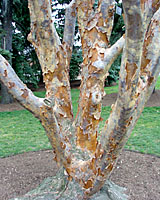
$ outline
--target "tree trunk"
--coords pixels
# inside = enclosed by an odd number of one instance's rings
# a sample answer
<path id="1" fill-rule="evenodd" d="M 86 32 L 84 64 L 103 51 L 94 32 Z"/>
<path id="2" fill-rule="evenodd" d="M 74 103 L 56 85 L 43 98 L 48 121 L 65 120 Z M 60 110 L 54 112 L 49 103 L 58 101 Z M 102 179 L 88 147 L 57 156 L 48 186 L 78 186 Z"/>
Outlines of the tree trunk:
<path id="1" fill-rule="evenodd" d="M 126 30 L 125 37 L 120 38 L 114 45 L 110 46 L 109 41 L 113 24 L 114 8 L 114 0 L 100 0 L 97 8 L 93 9 L 94 5 L 94 1 L 90 0 L 73 0 L 67 8 L 66 13 L 64 35 L 62 44 L 59 38 L 53 23 L 51 9 L 50 0 L 29 0 L 29 5 L 31 20 L 31 32 L 28 38 L 35 48 L 41 65 L 46 89 L 46 98 L 37 98 L 17 76 L 7 61 L 0 55 L 0 77 L 2 81 L 21 104 L 35 115 L 40 121 L 45 130 L 53 149 L 54 159 L 65 171 L 65 176 L 63 169 L 59 174 L 61 178 L 58 180 L 62 186 L 57 196 L 57 187 L 53 193 L 52 199 L 68 199 L 68 191 L 71 198 L 76 199 L 79 191 L 80 193 L 79 199 L 104 199 L 103 194 L 100 198 L 95 196 L 103 191 L 103 186 L 107 186 L 105 199 L 109 193 L 109 199 L 116 200 L 114 193 L 118 191 L 108 180 L 117 162 L 118 158 L 132 131 L 141 113 L 155 86 L 160 70 L 160 6 L 160 2 L 156 0 L 148 0 L 144 1 L 136 0 L 123 0 L 123 6 L 125 17 L 125 26 Z M 81 38 L 83 55 L 82 74 L 82 80 L 80 90 L 80 96 L 77 114 L 74 120 L 71 94 L 71 90 L 69 82 L 69 65 L 71 57 L 75 25 L 76 19 L 77 14 Z M 104 94 L 104 81 L 108 73 L 110 66 L 123 49 L 123 53 L 119 81 L 119 89 L 117 101 L 112 107 L 112 111 L 101 132 L 99 129 L 99 123 L 103 120 L 101 117 L 101 101 Z M 118 193 L 116 199 L 125 199 L 125 196 Z M 49 191 L 49 186 L 47 186 L 46 195 L 51 197 Z"/>
<path id="2" fill-rule="evenodd" d="M 7 50 L 11 52 L 12 48 L 12 0 L 2 0 L 2 27 L 4 31 L 4 35 L 2 39 L 2 49 Z M 0 103 L 4 104 L 8 104 L 13 102 L 14 100 L 12 96 L 8 91 L 8 90 L 5 85 L 4 86 L 2 82 L 1 85 L 1 99 Z M 9 61 L 10 65 L 11 63 L 11 58 Z"/>

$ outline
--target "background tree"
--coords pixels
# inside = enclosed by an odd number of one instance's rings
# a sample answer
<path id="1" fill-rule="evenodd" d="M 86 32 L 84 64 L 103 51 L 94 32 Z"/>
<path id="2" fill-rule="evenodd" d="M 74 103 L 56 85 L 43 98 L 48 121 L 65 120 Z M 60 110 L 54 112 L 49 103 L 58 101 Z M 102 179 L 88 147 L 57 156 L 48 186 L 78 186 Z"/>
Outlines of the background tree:
<path id="1" fill-rule="evenodd" d="M 41 77 L 42 78 L 40 65 L 33 46 L 27 39 L 27 37 L 30 31 L 30 19 L 28 5 L 28 1 L 23 1 L 25 0 L 19 1 L 20 0 L 6 1 L 5 0 L 0 2 L 1 23 L 0 36 L 1 40 L 0 41 L 1 47 L 0 51 L 3 56 L 11 63 L 12 60 L 12 66 L 17 74 L 25 84 L 31 84 L 35 87 L 37 87 Z M 12 103 L 13 99 L 11 95 L 7 92 L 7 88 L 2 84 L 1 89 L 1 103 Z"/>
<path id="2" fill-rule="evenodd" d="M 1 47 L 1 54 L 2 52 L 4 56 L 6 56 L 11 65 L 12 61 L 11 55 L 12 45 L 12 0 L 2 0 L 0 4 L 0 13 L 1 19 L 0 17 L 1 23 L 1 36 L 0 41 Z M 7 87 L 2 83 L 1 84 L 1 100 L 0 102 L 4 104 L 5 103 L 11 103 L 13 102 L 13 98 L 12 95 L 9 94 L 8 91 Z"/>
<path id="3" fill-rule="evenodd" d="M 94 1 L 90 0 L 73 0 L 66 9 L 65 26 L 63 40 L 61 41 L 57 33 L 52 20 L 51 6 L 49 0 L 30 0 L 29 5 L 31 20 L 31 32 L 28 37 L 34 46 L 36 50 L 42 69 L 46 90 L 46 95 L 45 99 L 36 97 L 21 81 L 17 76 L 7 61 L 0 55 L 0 78 L 14 96 L 22 105 L 33 113 L 41 122 L 46 131 L 46 133 L 53 148 L 54 155 L 54 159 L 62 168 L 56 178 L 51 183 L 55 187 L 55 191 L 47 194 L 53 199 L 59 198 L 64 199 L 96 199 L 102 190 L 100 191 L 106 181 L 106 191 L 102 198 L 115 199 L 125 197 L 117 191 L 117 187 L 113 187 L 108 180 L 111 173 L 124 146 L 144 107 L 145 103 L 151 95 L 160 71 L 160 34 L 159 30 L 160 26 L 160 2 L 156 0 L 149 1 L 131 0 L 123 0 L 123 6 L 125 17 L 125 42 L 122 36 L 114 45 L 110 46 L 109 41 L 111 34 L 113 24 L 114 8 L 114 2 L 109 0 L 99 0 L 98 7 L 94 7 Z M 77 14 L 79 28 L 81 37 L 83 58 L 82 69 L 82 79 L 77 116 L 73 119 L 73 114 L 69 80 L 69 64 L 71 59 L 76 19 Z M 124 45 L 122 61 L 121 65 L 118 97 L 116 103 L 112 106 L 112 110 L 108 119 L 101 133 L 99 133 L 99 122 L 102 120 L 101 115 L 101 100 L 104 94 L 104 82 L 111 64 L 122 51 Z"/>

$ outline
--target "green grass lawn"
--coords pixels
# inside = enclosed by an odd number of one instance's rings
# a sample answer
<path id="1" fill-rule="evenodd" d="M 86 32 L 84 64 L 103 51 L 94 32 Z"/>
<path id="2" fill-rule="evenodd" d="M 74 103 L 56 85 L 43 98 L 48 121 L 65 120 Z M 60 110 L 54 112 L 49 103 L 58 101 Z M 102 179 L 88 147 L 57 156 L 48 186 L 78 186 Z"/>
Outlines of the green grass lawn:
<path id="1" fill-rule="evenodd" d="M 159 75 L 157 82 L 156 83 L 156 87 L 154 87 L 158 90 L 160 90 L 160 77 Z"/>
<path id="2" fill-rule="evenodd" d="M 18 111 L 6 112 L 1 112 L 0 115 L 0 155 L 1 157 L 24 152 L 50 148 L 47 137 L 45 136 L 45 132 L 42 127 L 39 121 L 28 111 L 24 110 L 23 110 Z"/>
<path id="3" fill-rule="evenodd" d="M 160 107 L 146 107 L 140 117 L 140 118 L 137 123 L 127 143 L 126 148 L 129 149 L 139 151 L 145 153 L 155 154 L 160 156 Z"/>
<path id="4" fill-rule="evenodd" d="M 4 157 L 30 151 L 35 151 L 43 149 L 47 149 L 51 148 L 51 147 L 45 134 L 45 132 L 40 123 L 31 113 L 25 110 L 19 110 L 21 111 L 3 112 L 0 113 L 0 157 Z M 150 108 L 145 108 L 125 147 L 127 149 L 135 150 L 144 153 L 154 154 L 160 156 L 160 107 L 152 107 Z M 79 93 L 79 89 L 72 89 L 73 110 L 75 115 L 77 110 Z M 100 124 L 100 129 L 102 129 L 104 121 L 108 118 L 110 111 L 110 107 L 103 107 L 102 112 L 102 117 L 105 120 Z M 105 90 L 108 94 L 118 91 L 118 86 L 111 87 L 106 87 Z M 40 97 L 44 97 L 45 92 L 35 92 L 36 95 Z M 156 87 L 156 89 L 160 89 L 160 79 L 159 77 Z"/>

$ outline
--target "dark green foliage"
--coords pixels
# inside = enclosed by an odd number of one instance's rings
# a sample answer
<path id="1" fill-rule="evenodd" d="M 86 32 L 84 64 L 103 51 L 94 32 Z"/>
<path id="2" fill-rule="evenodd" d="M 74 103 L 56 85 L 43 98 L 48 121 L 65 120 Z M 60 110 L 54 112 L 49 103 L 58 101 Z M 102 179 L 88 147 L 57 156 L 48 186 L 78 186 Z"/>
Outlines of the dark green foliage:
<path id="1" fill-rule="evenodd" d="M 112 65 L 109 71 L 109 75 L 106 80 L 105 84 L 107 85 L 111 85 L 113 83 L 118 81 L 119 77 L 120 66 L 121 60 L 121 55 L 119 56 L 118 57 Z"/>
<path id="2" fill-rule="evenodd" d="M 21 34 L 23 33 L 15 33 L 13 36 L 13 56 L 14 56 L 12 60 L 13 60 L 13 66 L 17 74 L 23 82 L 27 84 L 29 83 L 33 84 L 34 87 L 37 87 L 37 85 L 40 79 L 41 73 L 40 66 L 35 52 L 33 48 L 29 43 L 26 38 Z M 28 47 L 27 45 L 28 43 Z"/>
<path id="3" fill-rule="evenodd" d="M 80 64 L 81 64 L 83 60 L 82 56 L 82 52 L 80 48 L 78 48 L 74 47 L 72 54 L 72 56 L 70 66 L 70 74 L 69 72 L 70 76 L 70 80 L 75 80 L 79 74 L 80 72 L 80 68 L 81 70 Z"/>
<path id="4" fill-rule="evenodd" d="M 6 60 L 10 61 L 11 60 L 12 54 L 11 55 L 10 51 L 2 49 L 1 47 L 0 49 L 0 53 Z"/>
<path id="5" fill-rule="evenodd" d="M 2 55 L 9 61 L 10 61 L 12 57 L 12 66 L 16 72 L 17 74 L 24 83 L 31 83 L 36 87 L 39 81 L 41 73 L 41 71 L 37 56 L 32 45 L 27 39 L 27 37 L 30 31 L 30 21 L 28 5 L 28 1 L 24 0 L 13 0 L 12 9 L 12 26 L 13 24 L 12 30 L 13 28 L 12 35 L 12 49 L 11 53 L 8 51 L 1 48 L 0 49 L 0 54 Z M 1 38 L 5 35 L 5 31 L 1 28 L 0 29 L 0 48 L 1 46 L 1 42 L 2 42 Z M 0 13 L 2 13 L 1 5 L 1 2 L 0 5 Z M 0 21 L 1 21 L 3 16 L 0 16 Z M 0 22 L 0 26 L 1 26 L 1 22 Z"/>
<path id="6" fill-rule="evenodd" d="M 2 39 L 1 41 L 1 39 L 5 34 L 4 30 L 1 28 L 0 29 L 0 54 L 3 56 L 9 61 L 11 60 L 12 55 L 10 51 L 2 49 L 1 46 Z"/>
<path id="7" fill-rule="evenodd" d="M 4 56 L 10 63 L 12 55 L 10 51 L 6 50 L 5 51 L 2 47 L 2 39 L 5 35 L 6 34 L 4 30 L 2 28 L 2 17 L 3 19 L 2 12 L 2 0 L 0 3 L 0 53 L 3 57 Z"/>
<path id="8" fill-rule="evenodd" d="M 60 5 L 68 4 L 72 1 L 70 0 L 57 0 L 55 3 L 55 5 L 62 4 Z"/>
<path id="9" fill-rule="evenodd" d="M 122 14 L 121 16 L 115 13 L 114 18 L 114 23 L 112 32 L 110 40 L 111 45 L 112 45 L 123 35 L 125 31 L 125 27 L 123 26 L 125 26 Z M 118 3 L 119 1 L 120 0 L 116 0 L 117 4 L 115 5 L 123 9 L 122 4 L 123 3 Z M 122 12 L 123 14 L 123 11 Z"/>
<path id="10" fill-rule="evenodd" d="M 23 82 L 27 84 L 29 83 L 33 84 L 34 87 L 37 87 L 37 85 L 40 79 L 41 75 L 41 70 L 39 62 L 32 44 L 27 40 L 27 37 L 30 31 L 30 21 L 28 5 L 28 1 L 24 0 L 13 0 L 13 20 L 14 24 L 13 41 L 12 46 L 13 44 L 13 54 L 12 65 L 15 70 L 17 74 Z"/>
<path id="11" fill-rule="evenodd" d="M 59 36 L 60 36 L 61 41 L 63 37 L 64 26 L 65 20 L 65 10 L 64 8 L 60 9 L 58 9 L 55 7 L 59 4 L 60 5 L 68 4 L 72 1 L 70 0 L 56 0 L 58 1 L 53 1 L 52 5 L 53 11 L 53 12 L 58 11 L 58 12 L 55 17 L 57 21 L 55 24 L 56 28 L 57 31 Z"/>
<path id="12" fill-rule="evenodd" d="M 94 4 L 93 8 L 94 7 L 95 10 L 97 6 L 98 8 L 98 1 L 100 0 L 95 0 Z"/>

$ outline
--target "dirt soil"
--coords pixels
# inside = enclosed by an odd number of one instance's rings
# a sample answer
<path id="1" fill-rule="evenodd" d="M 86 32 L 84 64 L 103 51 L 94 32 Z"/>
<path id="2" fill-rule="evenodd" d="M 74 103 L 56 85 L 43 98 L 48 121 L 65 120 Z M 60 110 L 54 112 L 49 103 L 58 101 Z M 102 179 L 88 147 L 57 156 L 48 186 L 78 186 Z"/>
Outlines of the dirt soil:
<path id="1" fill-rule="evenodd" d="M 7 200 L 24 194 L 35 188 L 47 177 L 54 176 L 57 171 L 57 167 L 56 163 L 52 160 L 52 152 L 48 150 L 49 151 L 45 151 L 31 152 L 22 154 L 10 157 L 0 159 L 0 200 Z M 127 192 L 130 200 L 160 200 L 160 158 L 153 155 L 148 155 L 124 150 L 118 162 L 116 167 L 111 176 L 111 180 L 120 185 L 127 188 Z"/>
<path id="2" fill-rule="evenodd" d="M 44 179 L 50 176 L 54 176 L 58 168 L 56 164 L 52 158 L 52 150 L 45 151 L 31 152 L 5 158 L 0 158 L 0 200 L 7 200 L 15 197 L 20 196 L 37 187 Z M 127 188 L 126 192 L 129 196 L 129 200 L 160 200 L 160 157 L 152 155 L 142 154 L 137 152 L 129 151 L 124 150 L 118 162 L 116 167 L 111 176 L 111 180 L 120 185 Z M 157 90 L 151 97 L 146 106 L 160 106 L 160 91 Z M 15 103 L 8 105 L 0 105 L 0 111 L 9 111 L 23 109 L 16 101 Z M 106 96 L 103 100 L 103 105 L 109 106 L 115 102 L 117 94 L 111 94 Z"/>

